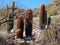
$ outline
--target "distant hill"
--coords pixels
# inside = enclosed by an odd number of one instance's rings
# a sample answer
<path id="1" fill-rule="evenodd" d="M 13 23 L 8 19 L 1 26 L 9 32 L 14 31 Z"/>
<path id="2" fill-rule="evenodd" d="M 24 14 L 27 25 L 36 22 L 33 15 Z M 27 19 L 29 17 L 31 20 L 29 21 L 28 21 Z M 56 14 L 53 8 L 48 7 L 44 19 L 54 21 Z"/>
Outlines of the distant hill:
<path id="1" fill-rule="evenodd" d="M 54 24 L 56 24 L 60 23 L 60 0 L 52 0 L 52 2 L 51 3 L 46 5 L 46 6 L 48 17 L 51 16 L 52 20 L 51 22 Z"/>
<path id="2" fill-rule="evenodd" d="M 52 0 L 52 2 L 51 3 L 46 5 L 47 11 L 48 11 L 48 15 L 59 15 L 60 13 L 60 0 Z"/>
<path id="3" fill-rule="evenodd" d="M 50 16 L 59 15 L 60 13 L 60 0 L 52 0 L 52 2 L 48 4 L 46 4 L 46 8 L 48 17 Z M 36 13 L 35 14 L 37 13 L 38 15 L 37 11 L 38 13 L 38 8 L 34 8 L 34 10 L 32 10 Z"/>

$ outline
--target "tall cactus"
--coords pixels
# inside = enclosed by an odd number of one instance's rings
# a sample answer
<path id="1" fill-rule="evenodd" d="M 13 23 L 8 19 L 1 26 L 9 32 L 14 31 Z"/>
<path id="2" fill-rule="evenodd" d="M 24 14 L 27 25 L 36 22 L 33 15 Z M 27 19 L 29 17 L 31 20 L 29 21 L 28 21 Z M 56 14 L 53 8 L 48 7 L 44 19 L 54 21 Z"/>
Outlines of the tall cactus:
<path id="1" fill-rule="evenodd" d="M 32 34 L 32 17 L 33 19 L 32 11 L 33 10 L 30 9 L 26 10 L 25 15 L 24 15 L 26 20 L 26 24 L 25 22 L 26 28 L 25 29 L 26 33 L 26 37 L 30 36 L 31 38 Z"/>
<path id="2" fill-rule="evenodd" d="M 47 14 L 46 16 L 45 6 L 46 5 L 42 4 L 39 10 L 40 11 L 39 14 L 40 18 L 40 22 L 38 23 L 40 23 L 40 27 L 41 29 L 45 28 L 46 18 Z"/>
<path id="3" fill-rule="evenodd" d="M 8 32 L 12 31 L 10 30 L 13 29 L 14 23 L 14 14 L 15 2 L 13 0 L 12 7 L 12 12 L 8 17 L 9 20 L 13 20 L 10 22 L 8 22 L 8 30 L 7 28 Z"/>
<path id="4" fill-rule="evenodd" d="M 12 11 L 11 16 L 12 18 L 10 19 L 13 19 L 15 15 L 14 14 L 15 6 L 15 2 L 13 0 L 12 5 L 12 9 L 11 7 Z"/>
<path id="5" fill-rule="evenodd" d="M 12 5 L 12 11 L 14 11 L 15 3 L 13 0 Z"/>

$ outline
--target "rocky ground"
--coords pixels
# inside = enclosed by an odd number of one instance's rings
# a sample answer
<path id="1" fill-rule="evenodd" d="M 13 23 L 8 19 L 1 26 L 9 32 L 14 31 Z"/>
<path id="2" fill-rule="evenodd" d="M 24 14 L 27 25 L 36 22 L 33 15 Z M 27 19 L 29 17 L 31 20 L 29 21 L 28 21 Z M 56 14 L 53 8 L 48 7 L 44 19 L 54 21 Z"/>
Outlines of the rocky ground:
<path id="1" fill-rule="evenodd" d="M 8 35 L 7 30 L 0 30 L 0 45 L 60 45 L 60 25 L 58 24 L 54 24 L 50 25 L 50 28 L 46 29 L 43 30 L 39 29 L 39 22 L 38 24 L 39 19 L 37 18 L 36 20 L 34 17 L 35 22 L 33 22 L 33 29 L 32 36 L 33 34 L 32 38 L 33 39 L 29 41 L 27 40 L 21 41 L 23 40 L 14 38 L 15 35 L 12 33 L 13 34 L 9 34 Z M 37 22 L 37 20 L 38 20 L 38 21 Z"/>
<path id="2" fill-rule="evenodd" d="M 14 34 L 10 34 L 8 35 L 7 31 L 2 31 L 1 29 L 0 34 L 0 45 L 60 45 L 60 28 L 59 30 L 56 26 L 52 25 L 54 26 L 53 29 L 51 25 L 50 28 L 44 30 L 40 30 L 39 28 L 40 27 L 35 24 L 34 25 L 36 25 L 36 26 L 33 30 L 32 34 L 33 34 L 32 40 L 29 40 L 31 41 L 26 40 L 22 42 L 21 39 L 14 39 Z"/>

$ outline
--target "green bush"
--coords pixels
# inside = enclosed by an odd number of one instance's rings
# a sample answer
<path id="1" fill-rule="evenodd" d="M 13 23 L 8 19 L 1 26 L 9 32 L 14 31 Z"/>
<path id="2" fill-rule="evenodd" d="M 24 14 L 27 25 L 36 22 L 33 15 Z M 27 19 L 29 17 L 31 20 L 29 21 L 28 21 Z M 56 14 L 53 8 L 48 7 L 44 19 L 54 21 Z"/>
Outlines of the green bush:
<path id="1" fill-rule="evenodd" d="M 48 15 L 51 16 L 56 15 L 57 14 L 57 10 L 51 7 L 48 7 L 47 12 Z"/>
<path id="2" fill-rule="evenodd" d="M 56 6 L 59 6 L 60 4 L 60 2 L 58 2 L 57 1 Z"/>

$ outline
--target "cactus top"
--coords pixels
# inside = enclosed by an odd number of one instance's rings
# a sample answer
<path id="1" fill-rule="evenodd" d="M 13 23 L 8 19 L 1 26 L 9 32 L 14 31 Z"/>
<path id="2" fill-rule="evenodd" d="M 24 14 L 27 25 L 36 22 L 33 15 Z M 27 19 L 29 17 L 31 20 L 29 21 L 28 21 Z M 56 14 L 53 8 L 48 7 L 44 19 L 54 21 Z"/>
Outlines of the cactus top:
<path id="1" fill-rule="evenodd" d="M 46 5 L 42 4 L 39 10 L 40 12 L 39 11 L 40 15 L 40 16 L 45 15 L 45 6 Z"/>
<path id="2" fill-rule="evenodd" d="M 32 11 L 33 10 L 29 9 L 25 11 L 25 15 L 24 15 L 26 19 L 30 19 L 28 20 L 32 19 Z"/>

